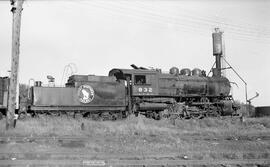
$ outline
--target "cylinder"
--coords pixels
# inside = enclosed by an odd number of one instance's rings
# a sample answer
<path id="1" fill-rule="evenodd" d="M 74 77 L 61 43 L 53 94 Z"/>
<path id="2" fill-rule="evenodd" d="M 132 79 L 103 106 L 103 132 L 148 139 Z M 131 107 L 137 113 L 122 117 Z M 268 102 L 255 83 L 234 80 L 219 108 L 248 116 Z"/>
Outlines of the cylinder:
<path id="1" fill-rule="evenodd" d="M 223 103 L 223 107 L 221 115 L 224 116 L 232 115 L 234 111 L 232 107 L 232 101 L 226 100 L 222 100 L 221 102 Z"/>

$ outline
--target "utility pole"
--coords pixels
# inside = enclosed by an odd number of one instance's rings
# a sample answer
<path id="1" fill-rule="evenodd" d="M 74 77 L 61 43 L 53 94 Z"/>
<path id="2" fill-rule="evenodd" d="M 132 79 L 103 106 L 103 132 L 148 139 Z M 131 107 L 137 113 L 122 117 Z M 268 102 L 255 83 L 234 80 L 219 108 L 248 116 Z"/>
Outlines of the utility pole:
<path id="1" fill-rule="evenodd" d="M 21 17 L 22 7 L 24 0 L 10 0 L 12 7 L 11 11 L 13 16 L 12 25 L 12 50 L 11 67 L 10 84 L 9 89 L 8 106 L 6 124 L 6 131 L 7 129 L 15 127 L 14 120 L 15 116 L 16 102 L 17 89 L 18 79 L 19 59 L 20 36 Z"/>

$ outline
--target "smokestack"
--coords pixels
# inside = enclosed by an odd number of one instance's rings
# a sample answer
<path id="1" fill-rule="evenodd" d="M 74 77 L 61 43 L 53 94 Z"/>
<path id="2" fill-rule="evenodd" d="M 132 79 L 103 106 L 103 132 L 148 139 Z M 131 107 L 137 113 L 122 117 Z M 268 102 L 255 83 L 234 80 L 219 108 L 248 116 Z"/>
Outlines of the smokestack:
<path id="1" fill-rule="evenodd" d="M 215 28 L 215 32 L 213 34 L 212 32 L 213 44 L 213 54 L 216 58 L 216 68 L 214 68 L 212 69 L 213 73 L 213 76 L 221 77 L 221 63 L 222 47 L 222 32 L 220 32 L 219 28 Z"/>

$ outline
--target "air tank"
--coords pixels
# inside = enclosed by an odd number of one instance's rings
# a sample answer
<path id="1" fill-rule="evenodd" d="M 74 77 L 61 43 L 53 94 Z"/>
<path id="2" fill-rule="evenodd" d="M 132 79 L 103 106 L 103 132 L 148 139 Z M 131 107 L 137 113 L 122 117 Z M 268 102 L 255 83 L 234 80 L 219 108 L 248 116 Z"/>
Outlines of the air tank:
<path id="1" fill-rule="evenodd" d="M 183 68 L 182 70 L 181 68 L 180 75 L 184 75 L 189 76 L 191 75 L 191 70 L 187 68 Z"/>
<path id="2" fill-rule="evenodd" d="M 216 28 L 214 33 L 212 33 L 213 43 L 213 55 L 222 55 L 222 32 L 220 32 L 218 28 Z"/>
<path id="3" fill-rule="evenodd" d="M 173 75 L 179 75 L 179 69 L 177 67 L 174 67 L 170 68 L 170 69 L 169 73 Z"/>
<path id="4" fill-rule="evenodd" d="M 202 74 L 201 70 L 198 68 L 194 68 L 192 71 L 192 76 L 201 76 Z"/>

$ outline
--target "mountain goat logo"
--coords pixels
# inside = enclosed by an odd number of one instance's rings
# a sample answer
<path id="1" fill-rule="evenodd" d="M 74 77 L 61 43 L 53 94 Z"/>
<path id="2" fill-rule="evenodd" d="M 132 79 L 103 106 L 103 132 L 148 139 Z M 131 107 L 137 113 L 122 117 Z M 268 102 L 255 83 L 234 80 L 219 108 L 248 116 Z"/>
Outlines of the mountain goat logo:
<path id="1" fill-rule="evenodd" d="M 81 103 L 90 103 L 94 98 L 94 89 L 89 85 L 81 85 L 78 90 L 78 94 L 79 100 Z"/>

